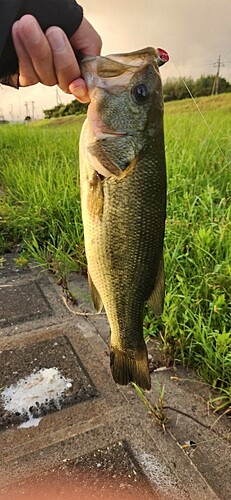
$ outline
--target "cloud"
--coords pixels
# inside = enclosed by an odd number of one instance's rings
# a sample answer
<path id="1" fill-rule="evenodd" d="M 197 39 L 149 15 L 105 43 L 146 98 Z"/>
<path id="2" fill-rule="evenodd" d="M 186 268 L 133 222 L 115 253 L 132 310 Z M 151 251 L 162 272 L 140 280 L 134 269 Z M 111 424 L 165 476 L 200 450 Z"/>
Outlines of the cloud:
<path id="1" fill-rule="evenodd" d="M 170 62 L 161 69 L 162 79 L 172 76 L 178 77 L 177 67 L 182 76 L 198 77 L 202 74 L 215 74 L 216 69 L 213 65 L 220 53 L 225 64 L 221 69 L 221 75 L 231 81 L 230 29 L 231 9 L 231 0 L 195 0 L 191 1 L 183 0 L 116 0 L 82 0 L 78 2 L 83 6 L 85 15 L 101 35 L 103 40 L 103 54 L 132 51 L 147 46 L 161 46 L 170 53 Z M 56 104 L 56 89 L 38 85 L 29 89 L 23 89 L 19 91 L 11 90 L 0 90 L 1 107 L 8 117 L 12 105 L 15 110 L 15 114 L 24 116 L 25 107 L 23 102 L 35 100 L 37 114 L 41 115 L 43 108 L 51 107 Z M 69 102 L 72 98 L 59 91 L 63 102 Z"/>
<path id="2" fill-rule="evenodd" d="M 104 43 L 103 48 L 103 53 L 134 50 L 150 45 L 155 46 L 161 46 L 167 50 L 176 64 L 185 69 L 183 73 L 187 76 L 198 76 L 203 73 L 215 72 L 213 65 L 220 53 L 227 64 L 222 70 L 222 74 L 231 80 L 230 31 L 231 5 L 230 0 L 194 0 L 190 3 L 186 0 L 145 0 L 141 1 L 129 0 L 117 0 L 115 5 L 114 1 L 99 0 L 96 4 L 95 0 L 83 0 L 82 4 L 86 15 L 101 35 Z M 172 65 L 171 73 L 177 72 Z M 166 67 L 166 71 L 170 74 L 170 69 Z"/>

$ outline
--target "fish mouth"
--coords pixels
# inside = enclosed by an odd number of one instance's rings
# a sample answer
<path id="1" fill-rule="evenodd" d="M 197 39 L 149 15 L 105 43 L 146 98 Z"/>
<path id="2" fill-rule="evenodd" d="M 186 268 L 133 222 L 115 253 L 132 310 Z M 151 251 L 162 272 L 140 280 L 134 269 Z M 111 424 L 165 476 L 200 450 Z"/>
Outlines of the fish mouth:
<path id="1" fill-rule="evenodd" d="M 119 94 L 128 88 L 131 78 L 145 66 L 151 62 L 157 65 L 158 52 L 153 48 L 148 47 L 131 53 L 119 54 L 112 54 L 105 56 L 83 56 L 80 62 L 81 72 L 87 85 L 89 94 L 92 100 L 96 88 L 100 88 L 106 90 L 110 93 L 115 94 Z"/>

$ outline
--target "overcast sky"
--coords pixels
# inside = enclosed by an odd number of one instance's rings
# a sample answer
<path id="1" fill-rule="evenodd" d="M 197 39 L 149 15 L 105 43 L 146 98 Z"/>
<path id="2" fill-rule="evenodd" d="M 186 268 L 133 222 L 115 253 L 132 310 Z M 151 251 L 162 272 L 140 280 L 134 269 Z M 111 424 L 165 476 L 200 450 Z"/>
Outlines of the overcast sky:
<path id="1" fill-rule="evenodd" d="M 161 47 L 168 51 L 171 60 L 160 70 L 164 81 L 168 76 L 179 77 L 178 70 L 182 76 L 189 76 L 196 77 L 202 74 L 213 74 L 217 71 L 213 65 L 220 55 L 225 66 L 221 68 L 221 75 L 231 82 L 231 0 L 113 0 L 84 0 L 78 2 L 83 6 L 85 15 L 100 34 L 103 40 L 103 54 L 133 51 L 148 46 Z M 57 98 L 56 87 L 50 88 L 37 85 L 28 89 L 22 89 L 18 91 L 11 89 L 0 90 L 0 114 L 4 113 L 7 119 L 13 111 L 14 118 L 18 117 L 25 118 L 25 101 L 35 101 L 35 115 L 41 116 L 43 108 L 53 107 L 56 103 Z M 64 103 L 70 102 L 70 97 L 59 90 L 59 96 Z"/>

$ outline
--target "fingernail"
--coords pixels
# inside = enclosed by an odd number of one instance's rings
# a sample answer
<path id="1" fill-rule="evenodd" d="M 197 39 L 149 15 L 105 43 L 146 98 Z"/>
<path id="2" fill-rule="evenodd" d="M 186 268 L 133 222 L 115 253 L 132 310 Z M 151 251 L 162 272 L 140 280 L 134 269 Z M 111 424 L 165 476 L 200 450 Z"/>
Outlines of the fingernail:
<path id="1" fill-rule="evenodd" d="M 80 97 L 82 98 L 86 96 L 86 92 L 84 87 L 83 87 L 77 86 L 79 87 L 72 88 L 72 91 L 76 97 Z"/>
<path id="2" fill-rule="evenodd" d="M 58 51 L 63 51 L 66 45 L 66 39 L 63 34 L 61 30 L 58 28 L 52 28 L 48 30 L 47 34 L 49 41 L 50 44 L 53 50 Z"/>

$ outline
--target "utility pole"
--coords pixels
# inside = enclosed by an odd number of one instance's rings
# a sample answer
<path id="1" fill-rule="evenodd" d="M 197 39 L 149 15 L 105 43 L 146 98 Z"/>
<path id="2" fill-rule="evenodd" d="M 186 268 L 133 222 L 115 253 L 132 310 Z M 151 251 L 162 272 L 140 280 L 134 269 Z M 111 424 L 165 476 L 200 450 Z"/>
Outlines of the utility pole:
<path id="1" fill-rule="evenodd" d="M 14 120 L 13 106 L 14 105 L 10 104 L 10 109 L 9 113 L 10 117 L 10 121 L 13 122 Z"/>
<path id="2" fill-rule="evenodd" d="M 26 108 L 26 116 L 29 116 L 30 115 L 29 110 L 28 102 L 25 102 L 24 104 Z"/>
<path id="3" fill-rule="evenodd" d="M 0 121 L 4 121 L 5 117 L 4 119 L 4 115 L 2 109 L 3 108 L 0 108 Z"/>
<path id="4" fill-rule="evenodd" d="M 58 90 L 57 85 L 56 87 L 56 106 L 58 106 L 59 104 L 63 104 L 62 103 Z"/>
<path id="5" fill-rule="evenodd" d="M 35 101 L 31 101 L 31 105 L 32 113 L 31 112 L 32 119 L 34 122 L 35 114 Z"/>
<path id="6" fill-rule="evenodd" d="M 221 55 L 219 55 L 218 60 L 212 65 L 215 67 L 217 67 L 217 72 L 214 79 L 211 95 L 217 95 L 219 90 L 219 82 L 220 68 L 223 67 L 224 67 L 224 63 L 221 60 Z"/>

